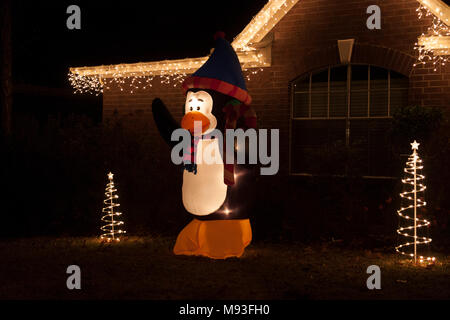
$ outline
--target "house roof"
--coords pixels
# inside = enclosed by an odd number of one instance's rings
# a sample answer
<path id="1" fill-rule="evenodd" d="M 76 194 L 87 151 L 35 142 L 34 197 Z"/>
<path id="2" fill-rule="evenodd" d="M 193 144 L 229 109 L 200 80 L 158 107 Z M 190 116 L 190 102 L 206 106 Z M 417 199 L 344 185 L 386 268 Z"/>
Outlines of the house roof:
<path id="1" fill-rule="evenodd" d="M 209 57 L 205 57 L 158 61 L 84 67 L 72 67 L 69 71 L 69 79 L 76 91 L 80 92 L 93 90 L 101 91 L 105 80 L 109 78 L 144 77 L 162 76 L 167 78 L 173 76 L 189 74 L 198 69 Z M 233 40 L 232 44 L 244 69 L 270 66 L 270 54 L 271 40 L 268 34 L 274 27 L 299 0 L 269 0 L 265 5 L 242 31 Z M 450 8 L 440 0 L 416 0 L 423 6 L 442 21 L 446 25 L 450 26 Z M 445 48 L 450 41 L 443 36 L 440 40 L 439 49 Z M 427 41 L 422 38 L 418 40 L 423 44 L 432 43 L 436 47 L 436 41 Z"/>
<path id="2" fill-rule="evenodd" d="M 447 26 L 450 26 L 450 7 L 440 0 L 417 0 L 417 1 L 429 10 L 437 17 L 441 19 Z"/>

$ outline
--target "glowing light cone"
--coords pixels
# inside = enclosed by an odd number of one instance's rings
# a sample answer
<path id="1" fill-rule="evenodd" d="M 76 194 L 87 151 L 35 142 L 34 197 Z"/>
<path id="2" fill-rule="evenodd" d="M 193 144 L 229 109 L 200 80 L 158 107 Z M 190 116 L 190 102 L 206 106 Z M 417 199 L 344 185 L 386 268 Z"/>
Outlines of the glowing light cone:
<path id="1" fill-rule="evenodd" d="M 420 144 L 415 141 L 411 143 L 412 149 L 412 153 L 408 158 L 404 171 L 406 176 L 402 181 L 405 186 L 405 191 L 400 193 L 400 197 L 410 204 L 397 210 L 400 220 L 399 227 L 396 232 L 401 236 L 405 238 L 405 242 L 395 247 L 396 251 L 404 255 L 412 257 L 415 263 L 420 262 L 430 263 L 435 261 L 435 257 L 430 257 L 418 256 L 418 246 L 430 243 L 432 239 L 428 237 L 418 235 L 418 231 L 426 229 L 431 223 L 427 220 L 422 218 L 418 218 L 418 214 L 417 209 L 427 205 L 423 198 L 423 194 L 426 187 L 422 182 L 426 177 L 420 173 L 423 168 L 422 161 L 419 157 L 417 151 Z"/>
<path id="2" fill-rule="evenodd" d="M 116 202 L 119 196 L 115 194 L 117 190 L 114 185 L 113 174 L 110 172 L 108 176 L 109 181 L 107 185 L 105 194 L 106 198 L 104 201 L 105 206 L 102 210 L 103 215 L 101 219 L 106 224 L 100 228 L 104 233 L 101 235 L 101 239 L 104 239 L 108 241 L 120 241 L 120 235 L 126 233 L 126 231 L 122 231 L 121 226 L 125 223 L 119 220 L 119 218 L 122 213 L 114 209 L 120 206 L 120 204 Z"/>

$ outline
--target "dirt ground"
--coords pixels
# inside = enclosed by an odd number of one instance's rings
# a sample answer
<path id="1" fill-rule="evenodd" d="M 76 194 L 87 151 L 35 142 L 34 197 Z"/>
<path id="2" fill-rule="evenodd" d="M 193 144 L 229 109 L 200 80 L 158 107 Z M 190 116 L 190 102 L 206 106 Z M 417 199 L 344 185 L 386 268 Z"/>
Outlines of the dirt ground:
<path id="1" fill-rule="evenodd" d="M 128 239 L 114 245 L 102 243 L 97 238 L 42 238 L 7 240 L 0 241 L 0 299 L 154 299 L 158 300 L 187 299 L 199 300 L 232 299 L 268 299 L 272 300 L 311 299 L 450 299 L 450 256 L 437 255 L 438 262 L 432 267 L 415 266 L 401 257 L 385 249 L 379 250 L 349 249 L 340 244 L 330 242 L 308 246 L 299 244 L 251 244 L 240 259 L 212 260 L 200 257 L 174 256 L 171 251 L 175 238 L 141 237 Z M 81 267 L 81 290 L 67 290 L 67 267 L 74 264 Z M 366 281 L 369 276 L 366 272 L 369 265 L 378 265 L 381 269 L 381 290 L 367 290 Z"/>

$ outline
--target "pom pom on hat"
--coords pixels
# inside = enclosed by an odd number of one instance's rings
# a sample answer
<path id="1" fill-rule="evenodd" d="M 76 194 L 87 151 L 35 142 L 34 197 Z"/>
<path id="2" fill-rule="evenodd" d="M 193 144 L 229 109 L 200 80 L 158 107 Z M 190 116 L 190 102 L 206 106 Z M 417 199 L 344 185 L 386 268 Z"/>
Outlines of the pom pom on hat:
<path id="1" fill-rule="evenodd" d="M 225 33 L 222 31 L 217 31 L 214 35 L 214 40 L 217 40 L 219 38 L 225 38 Z"/>

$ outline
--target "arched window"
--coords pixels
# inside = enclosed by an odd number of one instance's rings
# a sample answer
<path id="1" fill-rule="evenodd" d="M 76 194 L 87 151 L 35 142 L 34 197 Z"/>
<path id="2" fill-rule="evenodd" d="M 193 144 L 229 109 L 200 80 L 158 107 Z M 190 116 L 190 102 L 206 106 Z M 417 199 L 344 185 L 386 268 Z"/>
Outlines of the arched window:
<path id="1" fill-rule="evenodd" d="M 392 163 L 388 132 L 391 124 L 391 117 L 395 109 L 408 103 L 408 78 L 391 70 L 369 65 L 346 65 L 331 67 L 304 75 L 291 82 L 291 103 L 290 170 L 291 174 L 328 174 L 345 175 L 350 172 L 364 176 L 392 176 Z"/>

